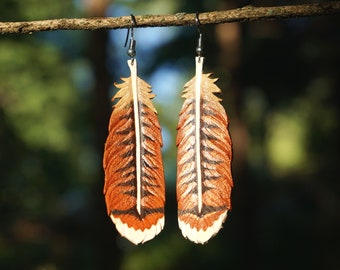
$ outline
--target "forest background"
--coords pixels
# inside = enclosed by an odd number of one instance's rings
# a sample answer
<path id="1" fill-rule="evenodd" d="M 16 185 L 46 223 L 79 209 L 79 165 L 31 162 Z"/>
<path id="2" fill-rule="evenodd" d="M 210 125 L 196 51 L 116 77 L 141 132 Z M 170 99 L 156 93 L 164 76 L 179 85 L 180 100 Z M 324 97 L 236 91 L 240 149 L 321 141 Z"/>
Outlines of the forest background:
<path id="1" fill-rule="evenodd" d="M 339 263 L 339 167 L 340 49 L 339 15 L 262 22 L 234 23 L 204 26 L 203 35 L 205 62 L 205 72 L 213 72 L 223 92 L 221 96 L 230 120 L 230 130 L 234 144 L 232 209 L 221 231 L 205 245 L 195 245 L 182 237 L 177 225 L 175 185 L 176 173 L 176 151 L 175 140 L 178 115 L 182 103 L 181 94 L 184 83 L 194 76 L 194 58 L 198 35 L 196 27 L 136 28 L 137 56 L 140 77 L 152 85 L 156 97 L 154 101 L 162 125 L 164 145 L 163 150 L 167 191 L 166 222 L 164 231 L 153 240 L 140 246 L 135 246 L 119 236 L 107 214 L 102 192 L 103 186 L 102 154 L 112 104 L 110 100 L 115 92 L 113 82 L 120 82 L 120 78 L 129 76 L 126 62 L 129 58 L 124 47 L 126 29 L 107 31 L 62 31 L 0 36 L 0 269 L 120 269 L 124 270 L 165 269 L 338 269 Z M 207 1 L 159 0 L 149 1 L 125 0 L 58 0 L 0 0 L 0 21 L 17 21 L 68 18 L 154 14 L 174 14 L 180 12 L 203 12 L 236 8 L 250 3 L 246 1 L 220 0 Z M 310 3 L 314 1 L 260 1 L 253 1 L 253 6 L 265 6 Z"/>

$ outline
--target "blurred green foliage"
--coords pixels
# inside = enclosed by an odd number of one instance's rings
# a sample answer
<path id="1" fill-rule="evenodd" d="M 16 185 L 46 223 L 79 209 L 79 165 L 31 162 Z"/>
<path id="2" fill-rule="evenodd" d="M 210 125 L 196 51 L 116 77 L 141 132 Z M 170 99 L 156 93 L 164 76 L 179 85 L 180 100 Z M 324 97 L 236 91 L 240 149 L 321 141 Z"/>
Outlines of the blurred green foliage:
<path id="1" fill-rule="evenodd" d="M 124 38 L 117 30 L 110 32 L 110 39 L 103 39 L 105 49 L 98 54 L 94 54 L 105 33 L 99 31 L 94 33 L 70 31 L 1 36 L 0 41 L 0 269 L 120 269 L 124 270 L 161 269 L 337 269 L 339 249 L 339 175 L 337 168 L 339 161 L 339 85 L 340 34 L 338 30 L 339 17 L 333 16 L 270 22 L 233 24 L 204 27 L 205 71 L 214 73 L 223 92 L 223 101 L 230 119 L 230 129 L 234 143 L 234 174 L 233 208 L 222 230 L 204 246 L 197 246 L 182 238 L 177 225 L 175 189 L 176 167 L 176 152 L 175 143 L 177 115 L 181 105 L 180 89 L 171 89 L 177 94 L 165 96 L 161 88 L 167 83 L 152 85 L 156 93 L 155 103 L 167 140 L 164 152 L 164 159 L 167 187 L 166 224 L 164 231 L 152 241 L 136 247 L 120 237 L 107 216 L 102 193 L 103 179 L 101 156 L 106 132 L 96 127 L 99 121 L 107 121 L 113 87 L 102 88 L 104 99 L 96 95 L 98 82 L 106 75 L 110 84 L 126 76 Z M 138 29 L 137 55 L 143 79 L 148 81 L 169 71 L 176 77 L 171 81 L 182 84 L 193 75 L 197 32 L 195 28 L 179 27 L 162 41 L 162 46 L 143 47 L 143 34 L 156 35 L 167 29 Z M 1 0 L 0 5 L 0 17 L 2 21 L 16 21 L 89 16 L 88 1 L 37 1 Z M 119 11 L 128 14 L 193 12 L 233 8 L 244 4 L 236 1 L 117 1 L 107 1 L 107 16 Z M 107 73 L 98 71 L 97 61 L 102 62 Z M 263 1 L 255 4 L 278 4 Z"/>
<path id="2" fill-rule="evenodd" d="M 25 143 L 31 147 L 44 148 L 48 150 L 65 151 L 71 147 L 74 139 L 68 130 L 69 122 L 72 116 L 72 109 L 76 104 L 77 93 L 74 90 L 68 74 L 69 68 L 63 63 L 63 59 L 55 48 L 38 44 L 28 44 L 24 42 L 10 41 L 4 41 L 0 45 L 1 75 L 7 79 L 2 82 L 3 107 L 10 123 L 12 123 L 15 134 Z"/>

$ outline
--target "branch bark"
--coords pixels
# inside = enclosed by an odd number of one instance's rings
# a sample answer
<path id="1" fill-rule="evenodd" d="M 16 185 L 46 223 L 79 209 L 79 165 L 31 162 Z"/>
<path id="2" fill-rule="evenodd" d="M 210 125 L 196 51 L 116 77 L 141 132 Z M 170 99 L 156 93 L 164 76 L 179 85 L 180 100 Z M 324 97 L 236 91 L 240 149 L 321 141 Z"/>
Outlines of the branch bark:
<path id="1" fill-rule="evenodd" d="M 332 1 L 330 2 L 322 2 L 314 4 L 297 5 L 289 6 L 263 7 L 258 7 L 248 6 L 241 8 L 225 11 L 220 11 L 200 13 L 199 17 L 201 24 L 212 24 L 238 22 L 272 20 L 325 15 L 336 14 L 340 13 L 340 1 Z M 109 29 L 127 28 L 132 25 L 130 16 L 117 17 L 83 18 L 75 19 L 59 19 L 35 21 L 17 22 L 0 22 L 0 34 L 9 34 L 30 33 L 44 31 L 69 30 L 86 30 Z M 178 13 L 173 15 L 147 15 L 135 16 L 138 27 L 154 27 L 177 26 L 186 26 L 195 25 L 196 14 Z"/>

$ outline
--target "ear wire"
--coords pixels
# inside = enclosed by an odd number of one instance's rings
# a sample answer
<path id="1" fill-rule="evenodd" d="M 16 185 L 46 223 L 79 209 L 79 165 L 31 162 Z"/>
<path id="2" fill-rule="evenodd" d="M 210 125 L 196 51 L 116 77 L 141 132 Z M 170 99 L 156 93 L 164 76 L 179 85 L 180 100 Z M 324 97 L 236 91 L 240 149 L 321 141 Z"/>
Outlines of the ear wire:
<path id="1" fill-rule="evenodd" d="M 197 56 L 199 57 L 199 62 L 200 60 L 200 59 L 203 55 L 203 50 L 202 39 L 201 24 L 199 18 L 199 14 L 200 13 L 196 12 L 196 20 L 195 18 L 197 30 L 199 34 L 198 43 L 196 49 Z"/>
<path id="2" fill-rule="evenodd" d="M 130 16 L 131 16 L 132 26 L 128 28 L 128 29 L 125 42 L 124 47 L 126 47 L 129 36 L 130 36 L 130 39 L 129 48 L 127 52 L 127 54 L 131 57 L 132 61 L 133 61 L 136 54 L 136 50 L 135 49 L 136 45 L 136 41 L 134 38 L 134 27 L 138 26 L 137 25 L 135 17 L 132 13 Z M 131 32 L 131 37 L 130 34 L 130 30 Z"/>

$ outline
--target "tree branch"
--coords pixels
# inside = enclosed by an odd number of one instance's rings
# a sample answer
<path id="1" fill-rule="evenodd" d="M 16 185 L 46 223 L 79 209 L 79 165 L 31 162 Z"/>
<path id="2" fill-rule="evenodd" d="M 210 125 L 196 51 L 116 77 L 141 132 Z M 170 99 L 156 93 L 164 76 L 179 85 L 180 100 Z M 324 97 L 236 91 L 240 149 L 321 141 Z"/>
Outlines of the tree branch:
<path id="1" fill-rule="evenodd" d="M 336 14 L 340 13 L 340 1 L 331 1 L 311 4 L 288 6 L 266 7 L 259 7 L 247 6 L 242 8 L 225 11 L 220 11 L 200 13 L 199 17 L 201 24 L 213 24 L 235 22 L 273 20 L 302 17 Z M 71 19 L 60 19 L 20 22 L 0 22 L 0 34 L 23 33 L 30 33 L 42 31 L 71 30 L 87 30 L 129 28 L 132 25 L 130 16 L 114 17 L 89 18 Z M 135 16 L 137 23 L 137 27 L 154 27 L 177 26 L 186 26 L 195 25 L 195 14 L 179 13 L 173 15 L 149 15 Z"/>

